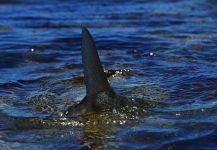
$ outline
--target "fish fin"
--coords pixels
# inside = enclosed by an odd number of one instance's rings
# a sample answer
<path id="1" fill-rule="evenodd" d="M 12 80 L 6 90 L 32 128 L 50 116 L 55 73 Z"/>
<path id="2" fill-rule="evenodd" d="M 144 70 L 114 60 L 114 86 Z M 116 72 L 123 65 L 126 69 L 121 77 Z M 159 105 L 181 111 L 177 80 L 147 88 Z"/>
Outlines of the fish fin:
<path id="1" fill-rule="evenodd" d="M 91 35 L 88 30 L 85 26 L 82 26 L 82 61 L 84 69 L 84 76 L 85 80 L 86 88 L 87 95 L 94 95 L 100 92 L 105 91 L 113 91 L 109 84 L 104 71 L 98 55 L 96 46 L 94 41 Z"/>
<path id="2" fill-rule="evenodd" d="M 100 111 L 101 106 L 98 105 L 97 99 L 97 95 L 103 92 L 109 93 L 115 95 L 114 91 L 111 88 L 107 79 L 98 55 L 96 47 L 93 39 L 87 28 L 84 26 L 82 26 L 82 60 L 84 71 L 84 76 L 86 88 L 86 95 L 80 103 L 75 106 L 71 106 L 66 112 L 66 114 L 70 116 L 77 115 L 81 114 L 80 115 L 92 112 L 96 112 Z"/>

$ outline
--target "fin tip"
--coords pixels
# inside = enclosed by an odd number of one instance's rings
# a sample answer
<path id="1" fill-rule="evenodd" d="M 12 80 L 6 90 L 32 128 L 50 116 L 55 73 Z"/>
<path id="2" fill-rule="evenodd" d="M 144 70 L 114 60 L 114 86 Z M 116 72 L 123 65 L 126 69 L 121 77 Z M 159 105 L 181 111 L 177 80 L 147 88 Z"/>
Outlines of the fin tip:
<path id="1" fill-rule="evenodd" d="M 83 24 L 81 24 L 81 28 L 83 32 L 84 31 L 87 30 L 87 26 Z"/>

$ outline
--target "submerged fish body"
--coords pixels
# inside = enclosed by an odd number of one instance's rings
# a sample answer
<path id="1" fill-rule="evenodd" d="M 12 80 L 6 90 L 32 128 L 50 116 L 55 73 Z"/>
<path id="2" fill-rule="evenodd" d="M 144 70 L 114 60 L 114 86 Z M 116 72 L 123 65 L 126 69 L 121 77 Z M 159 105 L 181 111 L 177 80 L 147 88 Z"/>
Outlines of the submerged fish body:
<path id="1" fill-rule="evenodd" d="M 66 114 L 70 116 L 79 115 L 87 113 L 95 113 L 100 112 L 107 111 L 123 107 L 125 102 L 125 99 L 127 100 L 125 97 L 119 96 L 112 92 L 104 91 L 102 92 L 101 92 L 91 96 L 87 96 L 77 105 L 73 107 L 71 107 L 67 110 Z"/>
<path id="2" fill-rule="evenodd" d="M 103 111 L 110 110 L 124 106 L 126 100 L 130 100 L 129 99 L 116 95 L 116 94 L 111 87 L 107 79 L 98 55 L 96 47 L 93 39 L 87 28 L 83 26 L 82 29 L 82 61 L 84 69 L 84 74 L 86 89 L 86 95 L 84 98 L 78 105 L 70 107 L 66 112 L 66 115 L 71 116 L 94 112 L 99 112 Z"/>

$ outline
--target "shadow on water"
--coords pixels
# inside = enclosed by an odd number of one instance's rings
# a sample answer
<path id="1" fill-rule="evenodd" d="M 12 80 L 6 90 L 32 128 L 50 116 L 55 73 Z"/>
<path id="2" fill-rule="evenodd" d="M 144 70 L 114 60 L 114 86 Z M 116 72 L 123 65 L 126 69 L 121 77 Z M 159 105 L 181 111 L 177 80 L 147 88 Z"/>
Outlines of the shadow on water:
<path id="1" fill-rule="evenodd" d="M 0 4 L 17 4 L 22 2 L 22 0 L 0 0 Z"/>

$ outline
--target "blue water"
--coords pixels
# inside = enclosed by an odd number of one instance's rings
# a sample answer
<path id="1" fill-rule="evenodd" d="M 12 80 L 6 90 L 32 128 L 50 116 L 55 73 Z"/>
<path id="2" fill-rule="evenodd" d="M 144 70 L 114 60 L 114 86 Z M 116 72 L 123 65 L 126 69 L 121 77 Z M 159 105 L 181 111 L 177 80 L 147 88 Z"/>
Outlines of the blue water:
<path id="1" fill-rule="evenodd" d="M 125 1 L 121 0 L 100 1 L 94 0 L 90 1 L 60 0 L 45 1 L 41 0 L 0 0 L 0 142 L 0 149 L 96 149 L 153 149 L 184 150 L 203 149 L 212 150 L 217 149 L 217 37 L 217 2 L 213 0 L 166 0 L 162 1 L 136 0 Z M 101 60 L 107 73 L 109 81 L 116 92 L 134 100 L 139 99 L 145 102 L 140 108 L 133 106 L 133 112 L 119 114 L 115 111 L 78 118 L 71 118 L 57 117 L 64 110 L 71 105 L 80 101 L 85 95 L 85 86 L 83 82 L 83 70 L 81 60 L 81 24 L 85 24 L 89 29 L 95 40 Z"/>

